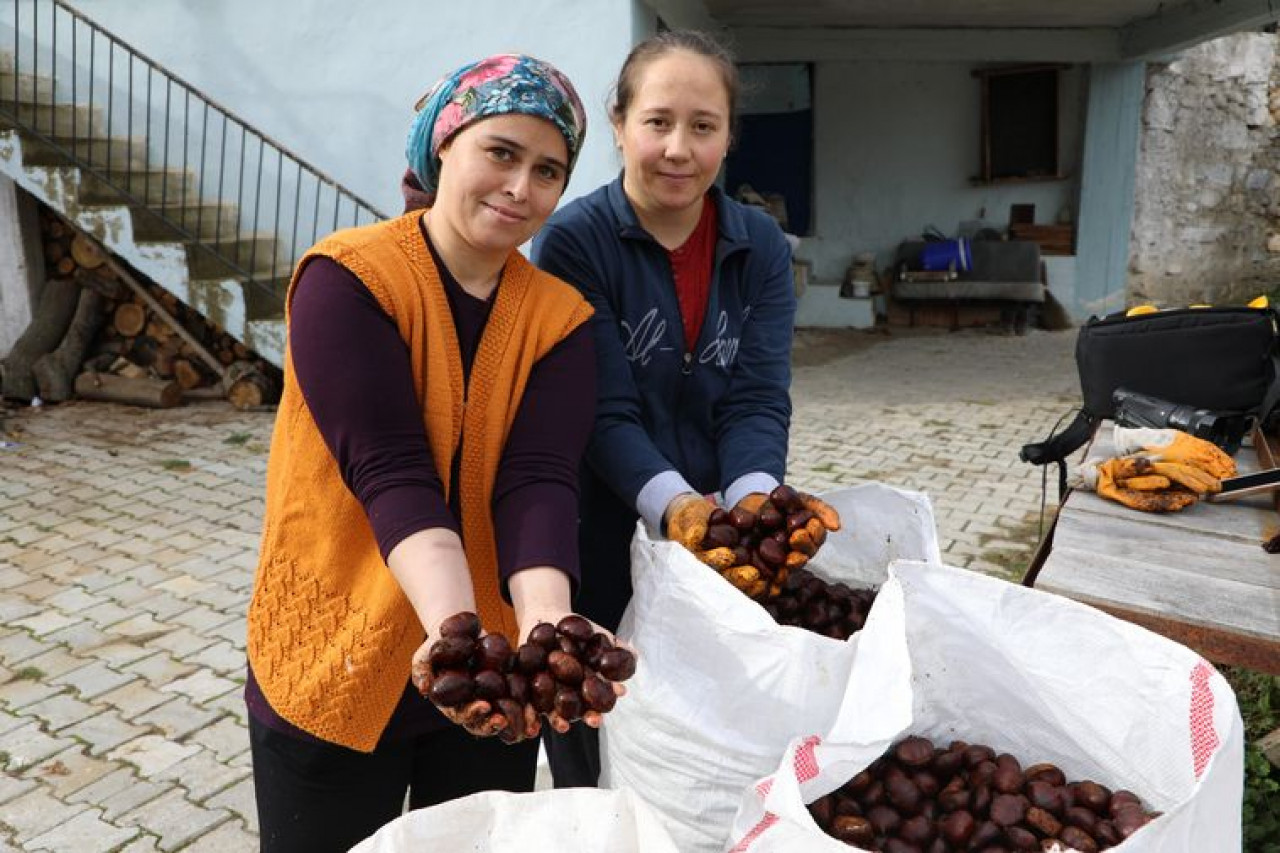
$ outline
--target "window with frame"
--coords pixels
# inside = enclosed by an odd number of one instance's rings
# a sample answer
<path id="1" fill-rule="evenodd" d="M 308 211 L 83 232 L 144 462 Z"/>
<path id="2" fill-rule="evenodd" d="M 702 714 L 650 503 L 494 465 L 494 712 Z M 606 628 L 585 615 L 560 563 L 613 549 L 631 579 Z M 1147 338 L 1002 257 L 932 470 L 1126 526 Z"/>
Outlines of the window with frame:
<path id="1" fill-rule="evenodd" d="M 1026 180 L 1053 180 L 1061 178 L 1059 141 L 1059 94 L 1062 65 L 1042 65 L 977 69 L 974 73 L 981 85 L 981 135 L 979 172 L 975 180 L 985 183 Z"/>

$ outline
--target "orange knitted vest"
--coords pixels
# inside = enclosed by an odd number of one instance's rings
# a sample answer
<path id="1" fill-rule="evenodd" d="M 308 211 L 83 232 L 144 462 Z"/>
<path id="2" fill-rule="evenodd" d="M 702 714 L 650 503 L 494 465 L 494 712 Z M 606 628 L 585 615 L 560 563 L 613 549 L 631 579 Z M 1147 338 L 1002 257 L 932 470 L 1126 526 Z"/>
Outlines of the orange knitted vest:
<path id="1" fill-rule="evenodd" d="M 371 527 L 358 501 L 348 489 L 302 398 L 286 344 L 284 382 L 268 462 L 265 516 L 259 563 L 248 616 L 248 655 L 265 697 L 280 716 L 319 738 L 365 752 L 373 750 L 406 685 L 412 654 L 424 639 L 422 626 L 380 554 Z M 416 390 L 436 468 L 447 490 L 452 459 L 461 441 L 460 482 L 461 529 L 480 615 L 486 628 L 518 642 L 515 615 L 501 598 L 491 511 L 492 488 L 503 448 L 533 365 L 591 315 L 591 308 L 572 286 L 536 269 L 514 250 L 507 261 L 475 359 L 465 400 L 461 356 L 444 289 L 420 230 L 417 211 L 386 222 L 339 232 L 315 245 L 300 262 L 289 289 L 290 301 L 300 271 L 313 256 L 328 256 L 359 277 L 396 324 L 409 350 Z"/>

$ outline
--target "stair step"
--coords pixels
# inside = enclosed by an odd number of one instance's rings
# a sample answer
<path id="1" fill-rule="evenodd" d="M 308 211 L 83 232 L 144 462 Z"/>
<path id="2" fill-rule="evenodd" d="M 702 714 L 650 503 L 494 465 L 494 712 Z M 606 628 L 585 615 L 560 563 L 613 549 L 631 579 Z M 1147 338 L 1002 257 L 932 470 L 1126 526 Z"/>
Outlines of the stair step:
<path id="1" fill-rule="evenodd" d="M 120 190 L 125 190 L 135 198 L 149 204 L 195 202 L 197 198 L 197 183 L 191 172 L 173 169 L 167 170 L 148 169 L 125 174 L 113 172 L 109 182 L 89 172 L 83 172 L 80 193 L 82 201 L 89 204 L 100 203 L 130 203 Z"/>
<path id="2" fill-rule="evenodd" d="M 92 129 L 105 128 L 102 110 L 98 107 L 91 109 L 87 106 L 71 104 L 47 104 L 15 103 L 5 99 L 4 93 L 0 90 L 0 126 L 12 127 L 34 131 L 45 136 L 60 137 L 84 136 Z"/>
<path id="3" fill-rule="evenodd" d="M 41 75 L 34 75 L 26 73 L 14 74 L 11 60 L 6 64 L 0 58 L 0 99 L 7 101 L 29 102 L 33 101 L 46 102 L 53 100 L 54 85 L 51 79 Z"/>
<path id="4" fill-rule="evenodd" d="M 271 278 L 287 275 L 290 270 L 288 261 L 275 255 L 278 240 L 271 234 L 259 234 L 256 241 L 250 236 L 215 243 L 210 241 L 202 244 L 205 248 L 192 243 L 187 244 L 188 266 L 192 278 L 215 278 L 221 276 L 244 278 L 244 273 L 240 270 L 252 271 L 256 278 Z M 205 249 L 211 249 L 220 257 L 215 256 Z"/>
<path id="5" fill-rule="evenodd" d="M 48 141 L 28 135 L 24 142 L 24 164 L 29 165 L 69 165 L 74 163 L 70 155 L 74 154 L 96 168 L 109 167 L 112 171 L 143 170 L 147 169 L 146 143 L 144 138 L 107 137 L 84 138 L 56 137 Z"/>
<path id="6" fill-rule="evenodd" d="M 291 277 L 287 273 L 283 276 L 271 279 L 256 280 L 252 283 L 246 282 L 244 286 L 246 315 L 249 320 L 276 320 L 284 318 L 284 300 Z"/>
<path id="7" fill-rule="evenodd" d="M 154 205 L 150 207 L 132 206 L 134 239 L 145 241 L 187 241 L 189 235 L 208 240 L 226 240 L 238 236 L 240 225 L 237 208 L 230 204 L 209 203 L 203 203 Z"/>

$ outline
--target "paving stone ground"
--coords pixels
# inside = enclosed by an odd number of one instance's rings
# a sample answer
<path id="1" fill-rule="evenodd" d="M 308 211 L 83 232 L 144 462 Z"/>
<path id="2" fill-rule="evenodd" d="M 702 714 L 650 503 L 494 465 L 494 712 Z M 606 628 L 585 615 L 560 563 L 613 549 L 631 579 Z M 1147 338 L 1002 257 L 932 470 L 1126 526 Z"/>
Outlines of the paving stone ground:
<path id="1" fill-rule="evenodd" d="M 0 414 L 0 633 L 0 852 L 155 853 L 254 850 L 258 838 L 243 708 L 244 619 L 256 558 L 272 412 L 240 413 L 219 402 L 158 411 L 101 404 L 74 403 Z M 1045 435 L 1078 398 L 1071 332 L 1033 331 L 1024 336 L 896 330 L 892 333 L 802 331 L 796 341 L 790 481 L 817 492 L 874 480 L 925 492 L 932 500 L 945 562 L 1007 577 L 1019 575 L 1038 536 L 1042 473 L 1017 460 L 1020 445 Z"/>

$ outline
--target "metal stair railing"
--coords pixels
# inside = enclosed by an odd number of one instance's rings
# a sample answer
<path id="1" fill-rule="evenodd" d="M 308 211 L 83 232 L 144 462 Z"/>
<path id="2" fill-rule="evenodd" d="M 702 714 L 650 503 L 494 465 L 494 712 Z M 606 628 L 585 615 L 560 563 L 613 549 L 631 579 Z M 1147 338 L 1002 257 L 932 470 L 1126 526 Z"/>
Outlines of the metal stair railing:
<path id="1" fill-rule="evenodd" d="M 10 65 L 0 65 L 0 75 L 12 74 L 11 86 L 0 86 L 0 118 L 36 139 L 161 226 L 162 230 L 215 260 L 215 266 L 259 289 L 275 305 L 283 294 L 271 284 L 289 275 L 300 254 L 332 230 L 386 219 L 376 208 L 61 0 L 12 0 L 11 33 L 6 40 L 0 20 L 0 54 L 8 48 Z M 216 217 L 210 229 L 204 217 Z"/>

